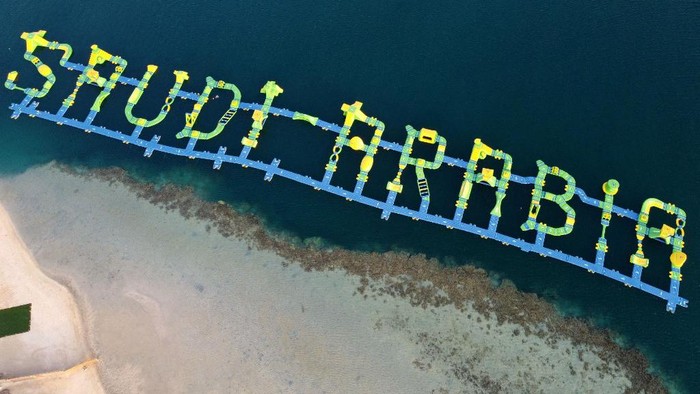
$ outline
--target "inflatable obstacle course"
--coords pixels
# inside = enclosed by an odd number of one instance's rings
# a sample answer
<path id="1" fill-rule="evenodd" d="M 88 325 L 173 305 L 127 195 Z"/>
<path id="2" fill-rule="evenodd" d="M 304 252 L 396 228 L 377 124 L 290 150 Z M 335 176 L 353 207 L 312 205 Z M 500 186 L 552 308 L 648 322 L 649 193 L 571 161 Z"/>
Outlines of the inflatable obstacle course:
<path id="1" fill-rule="evenodd" d="M 666 301 L 666 309 L 673 313 L 677 306 L 688 307 L 688 300 L 680 296 L 681 269 L 688 259 L 683 250 L 687 215 L 682 209 L 655 198 L 649 198 L 643 203 L 640 213 L 614 205 L 613 201 L 620 188 L 620 183 L 611 178 L 602 185 L 603 200 L 590 197 L 576 185 L 575 179 L 563 169 L 537 161 L 538 174 L 531 178 L 511 173 L 513 160 L 509 154 L 493 148 L 476 138 L 468 161 L 446 155 L 447 140 L 434 129 L 406 127 L 407 136 L 403 145 L 381 139 L 386 128 L 383 122 L 365 114 L 360 101 L 340 106 L 345 118 L 342 126 L 325 121 L 314 116 L 272 106 L 273 99 L 284 91 L 273 81 L 267 82 L 260 91 L 266 96 L 263 104 L 241 102 L 241 93 L 234 84 L 207 76 L 204 91 L 198 94 L 181 90 L 189 75 L 183 71 L 175 71 L 175 85 L 170 90 L 158 115 L 150 120 L 133 116 L 132 110 L 148 86 L 148 82 L 158 68 L 150 64 L 141 80 L 122 76 L 128 62 L 94 45 L 87 65 L 70 62 L 71 46 L 44 39 L 45 31 L 21 34 L 27 48 L 24 56 L 46 80 L 41 88 L 22 88 L 17 85 L 18 72 L 10 72 L 5 83 L 6 89 L 23 91 L 25 97 L 21 102 L 11 104 L 12 118 L 17 119 L 23 114 L 93 133 L 144 149 L 144 156 L 149 157 L 155 152 L 176 156 L 211 161 L 215 170 L 227 163 L 262 171 L 267 182 L 278 176 L 381 210 L 381 218 L 388 219 L 393 213 L 472 234 L 573 265 L 641 290 Z M 258 146 L 263 127 L 269 115 L 278 116 L 305 122 L 314 127 L 337 134 L 323 177 L 319 180 L 282 168 L 279 158 L 266 163 L 248 158 L 250 151 Z M 595 245 L 596 257 L 594 262 L 545 246 L 546 236 L 568 236 L 574 229 L 576 213 L 568 203 L 575 195 L 582 203 L 601 209 L 601 234 Z M 633 267 L 632 276 L 626 275 L 605 266 L 607 249 L 606 230 L 611 224 L 613 214 L 636 222 L 637 250 L 628 259 Z M 430 213 L 430 191 L 426 170 L 437 170 L 443 164 L 465 169 L 464 178 L 456 200 L 454 217 L 449 218 Z M 509 182 L 533 186 L 529 209 L 521 230 L 536 232 L 534 243 L 498 232 L 502 201 L 506 198 Z M 56 81 L 51 68 L 41 62 L 34 52 L 42 48 L 65 51 L 59 65 L 79 72 L 74 90 L 56 113 L 40 110 L 38 99 L 47 95 Z M 192 112 L 185 113 L 185 126 L 176 135 L 177 139 L 189 138 L 185 148 L 161 144 L 159 134 L 148 140 L 140 138 L 140 131 L 145 127 L 157 126 L 169 113 L 171 104 L 177 99 L 194 101 Z M 124 110 L 128 121 L 136 127 L 128 133 L 93 125 L 93 120 L 117 83 L 134 87 Z M 252 111 L 253 123 L 249 132 L 240 142 L 241 153 L 229 153 L 232 147 L 221 146 L 216 152 L 195 149 L 196 141 L 214 139 L 223 132 L 238 110 Z M 381 200 L 362 195 L 375 161 L 378 148 L 399 153 L 398 171 L 394 179 L 386 180 L 387 199 Z M 651 263 L 644 253 L 642 242 L 647 239 L 658 241 L 670 247 L 669 289 L 658 288 L 642 281 L 642 272 Z M 463 213 L 467 209 L 472 190 L 477 185 L 496 188 L 496 199 L 487 229 L 463 221 Z M 198 117 L 214 89 L 230 90 L 234 97 L 212 131 L 205 132 L 194 129 Z M 363 154 L 354 189 L 348 190 L 332 184 L 332 178 L 340 163 L 340 155 L 345 147 Z M 396 196 L 404 190 L 400 179 L 408 165 L 414 166 L 421 203 L 417 210 L 395 204 Z M 66 116 L 67 110 L 74 104 L 77 91 L 84 85 L 93 85 L 101 90 L 86 119 L 77 119 Z M 538 220 L 542 199 L 556 203 L 567 217 L 562 227 L 553 227 Z M 435 158 L 421 158 L 411 155 L 415 141 L 436 146 Z M 546 178 L 553 176 L 563 178 L 566 183 L 564 194 L 555 194 L 544 190 Z M 657 228 L 649 226 L 649 213 L 654 208 L 676 219 Z M 369 142 L 351 134 L 355 121 L 375 128 Z M 499 175 L 491 168 L 479 168 L 478 162 L 489 156 L 504 163 Z M 97 67 L 108 62 L 114 64 L 115 70 L 106 79 Z"/>

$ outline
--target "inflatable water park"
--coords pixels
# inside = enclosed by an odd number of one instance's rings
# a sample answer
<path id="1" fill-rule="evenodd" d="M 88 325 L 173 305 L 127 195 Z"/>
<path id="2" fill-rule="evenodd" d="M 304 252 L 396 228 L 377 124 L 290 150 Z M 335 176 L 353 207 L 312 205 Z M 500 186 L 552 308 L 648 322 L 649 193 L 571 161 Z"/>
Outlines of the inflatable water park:
<path id="1" fill-rule="evenodd" d="M 674 312 L 677 306 L 688 307 L 688 300 L 680 296 L 681 270 L 688 256 L 683 252 L 686 218 L 686 212 L 675 205 L 655 198 L 646 199 L 638 212 L 615 205 L 613 201 L 621 186 L 617 180 L 611 178 L 602 184 L 602 199 L 588 196 L 577 184 L 573 176 L 559 168 L 537 160 L 537 175 L 528 177 L 512 174 L 512 156 L 476 138 L 467 160 L 446 155 L 447 140 L 434 129 L 406 127 L 406 139 L 402 144 L 381 139 L 386 127 L 382 121 L 365 114 L 359 101 L 341 106 L 345 119 L 341 126 L 311 115 L 273 106 L 274 99 L 284 91 L 275 81 L 268 81 L 260 91 L 265 97 L 263 104 L 243 102 L 238 88 L 232 83 L 208 77 L 201 93 L 187 92 L 181 88 L 190 77 L 186 71 L 174 71 L 175 82 L 170 90 L 159 113 L 152 120 L 133 116 L 133 110 L 159 67 L 150 64 L 140 79 L 123 76 L 128 61 L 95 45 L 91 45 L 91 54 L 86 65 L 70 61 L 73 48 L 68 44 L 45 39 L 45 30 L 20 35 L 26 43 L 25 60 L 31 62 L 45 81 L 40 88 L 20 86 L 18 71 L 10 71 L 4 86 L 8 89 L 21 91 L 26 95 L 20 102 L 11 104 L 12 118 L 16 119 L 23 115 L 43 119 L 116 140 L 143 149 L 145 158 L 156 152 L 212 162 L 213 169 L 220 169 L 225 163 L 263 171 L 265 181 L 272 181 L 274 177 L 280 177 L 378 209 L 382 219 L 388 220 L 391 215 L 399 215 L 471 234 L 579 267 L 665 300 L 667 311 Z M 263 139 L 263 129 L 270 115 L 300 121 L 337 134 L 321 180 L 285 169 L 278 158 L 268 163 L 247 158 Z M 591 261 L 544 246 L 546 237 L 560 237 L 572 233 L 576 220 L 576 211 L 567 203 L 575 196 L 583 203 L 599 209 L 601 230 L 595 247 L 595 260 Z M 431 194 L 426 172 L 440 168 L 443 164 L 464 169 L 463 181 L 456 197 L 454 216 L 445 217 L 428 212 Z M 520 227 L 523 233 L 536 232 L 534 243 L 498 232 L 501 209 L 510 182 L 532 186 L 532 195 L 526 220 Z M 633 268 L 630 276 L 605 266 L 608 247 L 606 232 L 613 215 L 635 222 L 636 251 L 628 257 Z M 56 81 L 52 68 L 41 61 L 35 53 L 41 50 L 55 50 L 64 52 L 59 61 L 60 66 L 79 73 L 74 89 L 63 101 L 56 113 L 40 110 L 38 100 L 47 95 Z M 124 109 L 124 115 L 134 130 L 123 132 L 92 124 L 105 100 L 118 85 L 131 86 L 133 90 Z M 175 135 L 185 146 L 172 146 L 160 143 L 159 134 L 147 139 L 139 137 L 143 129 L 156 126 L 169 115 L 172 103 L 178 99 L 193 102 L 191 112 L 186 113 L 184 127 Z M 401 154 L 395 178 L 386 180 L 386 198 L 381 200 L 363 195 L 363 188 L 368 181 L 379 148 Z M 656 240 L 669 246 L 669 288 L 658 288 L 642 281 L 642 272 L 651 262 L 644 252 L 643 240 Z M 199 140 L 210 140 L 220 135 L 239 110 L 252 113 L 252 127 L 236 147 L 221 146 L 216 152 L 195 149 Z M 473 189 L 476 184 L 495 189 L 496 202 L 491 211 L 488 227 L 481 227 L 462 221 Z M 199 115 L 215 90 L 228 90 L 234 95 L 228 107 L 211 131 L 199 130 L 196 125 Z M 350 190 L 331 184 L 333 177 L 339 167 L 340 156 L 349 150 L 362 154 L 354 188 Z M 64 116 L 74 104 L 78 92 L 86 84 L 101 89 L 85 120 Z M 403 192 L 402 175 L 410 166 L 415 173 L 420 202 L 417 210 L 395 204 L 397 196 Z M 556 227 L 537 220 L 543 200 L 553 202 L 566 214 L 564 226 Z M 412 157 L 415 141 L 436 147 L 435 156 L 431 159 Z M 565 182 L 564 193 L 556 194 L 543 190 L 548 177 L 559 177 Z M 658 228 L 648 225 L 652 210 L 660 210 L 672 220 Z M 357 122 L 368 126 L 375 131 L 369 140 L 352 135 L 352 127 Z M 478 163 L 488 157 L 504 163 L 499 173 Z M 109 75 L 103 75 L 95 68 L 106 63 L 113 64 L 114 71 Z"/>

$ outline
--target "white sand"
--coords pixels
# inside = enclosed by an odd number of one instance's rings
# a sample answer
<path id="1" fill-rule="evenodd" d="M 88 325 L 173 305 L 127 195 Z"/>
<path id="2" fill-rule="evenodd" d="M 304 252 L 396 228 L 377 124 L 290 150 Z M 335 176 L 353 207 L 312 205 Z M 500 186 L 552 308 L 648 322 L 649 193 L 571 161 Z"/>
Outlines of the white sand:
<path id="1" fill-rule="evenodd" d="M 83 394 L 105 393 L 100 381 L 97 368 L 97 360 L 93 359 L 77 365 L 66 371 L 59 371 L 10 379 L 0 382 L 0 390 L 6 389 L 13 393 L 52 394 L 65 393 L 78 394 L 85 393 Z"/>
<path id="2" fill-rule="evenodd" d="M 67 392 L 53 390 L 58 387 L 65 387 L 76 379 L 52 374 L 34 378 L 28 376 L 70 369 L 91 357 L 77 307 L 70 293 L 66 288 L 47 277 L 41 272 L 32 256 L 17 233 L 5 209 L 0 204 L 0 309 L 29 303 L 33 306 L 30 332 L 0 338 L 0 372 L 4 378 L 20 378 L 14 381 L 0 380 L 0 389 L 20 387 L 13 392 Z M 70 390 L 76 393 L 93 393 L 102 391 L 93 367 L 93 375 L 78 374 L 84 383 L 91 382 L 88 390 Z M 85 383 L 74 387 L 88 387 Z"/>
<path id="3" fill-rule="evenodd" d="M 140 199 L 121 186 L 81 179 L 43 166 L 16 177 L 0 181 L 0 201 L 6 207 L 43 270 L 74 289 L 88 324 L 102 379 L 108 392 L 218 393 L 222 392 L 385 393 L 481 392 L 498 383 L 506 392 L 620 392 L 631 383 L 612 365 L 607 365 L 588 349 L 574 347 L 570 341 L 525 336 L 521 327 L 509 323 L 501 326 L 474 311 L 458 312 L 452 307 L 422 309 L 390 296 L 368 297 L 354 295 L 360 279 L 341 272 L 305 272 L 294 263 L 284 268 L 281 257 L 267 251 L 250 250 L 244 242 L 205 231 L 205 224 L 165 212 Z"/>

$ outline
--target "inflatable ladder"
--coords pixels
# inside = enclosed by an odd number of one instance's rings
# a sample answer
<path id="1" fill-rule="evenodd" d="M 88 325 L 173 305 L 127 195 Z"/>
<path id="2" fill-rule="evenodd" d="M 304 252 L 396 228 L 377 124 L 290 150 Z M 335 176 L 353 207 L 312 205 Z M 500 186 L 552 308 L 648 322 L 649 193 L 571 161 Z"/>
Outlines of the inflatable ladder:
<path id="1" fill-rule="evenodd" d="M 220 119 L 218 123 L 226 125 L 235 114 L 237 112 L 234 110 L 229 109 Z"/>
<path id="2" fill-rule="evenodd" d="M 430 194 L 427 179 L 423 178 L 421 178 L 417 180 L 418 189 L 421 197 L 421 198 L 425 198 L 429 197 Z"/>

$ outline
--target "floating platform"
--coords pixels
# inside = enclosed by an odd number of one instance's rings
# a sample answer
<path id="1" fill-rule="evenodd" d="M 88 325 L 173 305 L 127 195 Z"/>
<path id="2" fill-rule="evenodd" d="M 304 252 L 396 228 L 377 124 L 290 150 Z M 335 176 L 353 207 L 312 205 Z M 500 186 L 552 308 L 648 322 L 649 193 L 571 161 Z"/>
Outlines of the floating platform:
<path id="1" fill-rule="evenodd" d="M 92 85 L 110 89 L 117 83 L 133 86 L 135 93 L 130 97 L 126 114 L 135 127 L 131 132 L 121 132 L 92 124 L 101 103 L 94 104 L 86 119 L 80 120 L 64 116 L 73 101 L 68 98 L 55 114 L 40 110 L 35 98 L 44 96 L 50 87 L 39 90 L 18 88 L 15 84 L 16 72 L 11 73 L 5 86 L 12 89 L 25 91 L 26 96 L 21 102 L 11 104 L 12 118 L 16 119 L 23 114 L 99 135 L 144 149 L 144 156 L 149 157 L 155 152 L 194 159 L 211 161 L 214 169 L 220 169 L 223 165 L 232 164 L 262 171 L 266 182 L 277 176 L 297 182 L 379 210 L 383 219 L 389 219 L 392 214 L 400 215 L 472 234 L 573 265 L 641 290 L 666 301 L 666 311 L 674 312 L 677 306 L 687 307 L 689 301 L 679 295 L 681 277 L 680 268 L 685 261 L 685 254 L 681 252 L 685 213 L 673 206 L 654 199 L 644 205 L 641 214 L 612 204 L 618 185 L 613 179 L 604 184 L 605 201 L 590 197 L 565 172 L 538 161 L 538 177 L 525 177 L 510 173 L 510 156 L 487 146 L 477 139 L 469 161 L 445 155 L 446 141 L 433 130 L 425 129 L 417 130 L 407 125 L 408 138 L 404 144 L 381 140 L 384 124 L 363 114 L 360 102 L 342 107 L 347 119 L 342 126 L 321 120 L 313 116 L 273 106 L 271 100 L 283 90 L 271 81 L 260 91 L 266 95 L 265 104 L 247 103 L 240 100 L 241 94 L 234 85 L 208 78 L 204 96 L 180 89 L 188 74 L 176 70 L 176 85 L 170 92 L 161 111 L 155 119 L 150 121 L 132 116 L 131 111 L 157 67 L 151 65 L 142 80 L 121 76 L 126 61 L 95 48 L 104 61 L 111 60 L 120 70 L 107 79 L 96 76 L 93 68 L 97 61 L 92 58 L 88 66 L 61 59 L 61 66 L 92 76 Z M 277 158 L 268 163 L 249 159 L 247 154 L 256 147 L 264 124 L 269 115 L 304 121 L 311 125 L 338 134 L 337 139 L 323 178 L 319 180 L 284 169 Z M 592 262 L 545 246 L 546 235 L 565 235 L 573 228 L 575 213 L 565 202 L 576 195 L 583 203 L 601 209 L 603 232 L 596 246 L 596 259 Z M 534 243 L 499 233 L 497 229 L 500 216 L 500 202 L 505 196 L 508 181 L 534 186 L 532 202 L 524 230 L 537 231 Z M 435 169 L 444 164 L 465 169 L 465 177 L 453 218 L 444 217 L 428 212 L 430 192 L 422 169 Z M 630 258 L 634 268 L 631 277 L 604 266 L 607 249 L 605 232 L 612 214 L 640 223 L 637 228 L 638 252 Z M 648 263 L 641 250 L 641 240 L 645 237 L 673 242 L 672 267 L 669 290 L 658 288 L 641 281 L 642 271 Z M 185 128 L 177 136 L 186 140 L 185 148 L 160 144 L 160 136 L 156 135 L 149 140 L 140 138 L 141 129 L 162 121 L 175 98 L 195 101 L 194 111 L 188 114 Z M 362 191 L 378 147 L 402 154 L 397 177 L 387 184 L 387 199 L 379 200 L 363 195 Z M 243 138 L 239 155 L 230 153 L 231 147 L 221 146 L 217 152 L 195 150 L 198 139 L 209 139 L 222 132 L 224 127 L 239 109 L 253 112 L 254 124 L 247 136 Z M 470 191 L 474 182 L 497 188 L 497 206 L 492 210 L 488 228 L 482 228 L 462 221 L 462 215 L 467 206 Z M 213 132 L 201 133 L 193 128 L 198 113 L 215 87 L 233 91 L 235 98 Z M 365 152 L 355 188 L 349 190 L 330 184 L 342 147 Z M 409 165 L 416 167 L 421 204 L 418 210 L 396 205 L 395 200 L 402 187 L 400 181 L 402 171 Z M 547 199 L 559 204 L 567 215 L 566 226 L 559 228 L 550 228 L 536 221 L 540 199 Z M 661 229 L 647 228 L 648 210 L 653 207 L 677 215 L 682 222 L 676 230 L 665 227 Z M 437 146 L 437 155 L 433 161 L 409 157 L 414 139 Z M 355 119 L 376 128 L 372 141 L 367 145 L 357 137 L 349 138 L 350 127 Z M 484 169 L 476 175 L 476 162 L 488 155 L 504 161 L 504 170 L 500 177 L 495 177 L 492 170 Z M 555 195 L 542 191 L 546 174 L 562 177 L 568 184 L 564 195 Z M 69 53 L 70 47 L 65 44 L 46 43 L 57 48 Z M 52 76 L 45 68 L 41 73 Z"/>

